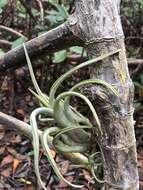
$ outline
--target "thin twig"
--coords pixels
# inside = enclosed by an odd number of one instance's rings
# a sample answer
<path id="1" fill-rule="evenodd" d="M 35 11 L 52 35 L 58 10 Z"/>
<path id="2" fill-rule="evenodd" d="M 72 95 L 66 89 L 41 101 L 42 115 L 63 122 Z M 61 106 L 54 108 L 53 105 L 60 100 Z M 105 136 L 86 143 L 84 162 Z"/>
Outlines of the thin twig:
<path id="1" fill-rule="evenodd" d="M 129 58 L 128 60 L 128 64 L 131 65 L 136 65 L 143 64 L 143 59 L 137 59 Z"/>
<path id="2" fill-rule="evenodd" d="M 4 113 L 0 112 L 0 124 L 1 124 L 5 127 L 7 128 L 8 127 L 14 130 L 16 130 L 20 132 L 31 139 L 32 139 L 32 129 L 31 125 L 28 124 L 20 120 L 15 118 L 15 117 L 10 116 Z M 79 153 L 63 153 L 64 156 L 73 162 L 73 163 L 78 164 L 84 163 L 86 165 L 88 162 L 87 158 L 83 155 Z M 40 130 L 38 130 L 40 136 L 42 133 L 42 131 Z M 52 147 L 52 137 L 49 141 L 51 142 L 50 144 Z M 89 169 L 88 165 L 86 166 L 84 167 L 88 169 Z"/>
<path id="3" fill-rule="evenodd" d="M 136 68 L 131 74 L 131 78 L 134 79 L 139 76 L 139 75 L 143 73 L 143 64 L 139 63 L 141 64 L 138 64 Z"/>
<path id="4" fill-rule="evenodd" d="M 36 0 L 39 6 L 40 10 L 41 23 L 42 27 L 44 24 L 44 10 L 43 5 L 41 1 L 42 0 Z"/>
<path id="5" fill-rule="evenodd" d="M 1 25 L 0 24 L 0 29 L 5 30 L 14 34 L 20 37 L 26 38 L 24 35 L 11 28 Z"/>
<path id="6" fill-rule="evenodd" d="M 9 45 L 7 46 L 12 46 L 12 42 L 10 42 L 6 40 L 0 39 L 0 44 Z"/>
<path id="7" fill-rule="evenodd" d="M 25 135 L 31 138 L 32 138 L 32 134 L 31 131 L 32 129 L 30 125 L 22 121 L 15 118 L 4 113 L 0 112 L 0 124 L 2 124 L 6 127 L 13 128 L 11 129 L 17 130 L 21 132 Z M 40 130 L 39 133 L 41 133 Z"/>

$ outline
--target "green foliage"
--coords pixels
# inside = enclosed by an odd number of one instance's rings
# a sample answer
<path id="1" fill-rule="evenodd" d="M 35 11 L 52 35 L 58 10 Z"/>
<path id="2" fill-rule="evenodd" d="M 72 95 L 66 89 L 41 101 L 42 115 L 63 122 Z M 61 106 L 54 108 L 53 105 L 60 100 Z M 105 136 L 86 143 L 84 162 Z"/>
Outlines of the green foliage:
<path id="1" fill-rule="evenodd" d="M 17 31 L 20 33 L 22 32 L 25 37 L 26 38 L 22 37 L 20 39 L 18 35 L 18 37 L 12 33 L 8 32 L 5 31 L 2 35 L 4 39 L 8 39 L 12 44 L 11 49 L 12 49 L 20 45 L 24 42 L 36 35 L 38 36 L 57 26 L 65 21 L 68 17 L 68 9 L 69 7 L 67 2 L 65 3 L 61 3 L 60 4 L 58 0 L 43 0 L 42 3 L 44 13 L 43 22 L 42 24 L 41 21 L 41 13 L 39 10 L 38 4 L 36 4 L 36 1 L 31 1 L 33 6 L 30 9 L 31 14 L 30 15 L 29 12 L 25 6 L 19 1 L 16 1 L 15 8 L 14 13 L 15 11 L 14 19 L 15 19 L 13 24 L 11 24 L 15 27 L 12 29 L 17 30 L 16 28 L 20 28 L 19 27 L 20 22 L 25 28 L 21 31 Z M 66 50 L 53 54 L 53 63 L 57 64 L 63 62 L 66 58 L 67 53 Z M 7 0 L 0 0 L 0 9 L 1 13 L 3 12 L 6 5 L 9 9 L 10 2 Z M 28 31 L 29 23 L 29 17 L 31 20 L 32 24 L 30 31 Z M 1 53 L 9 50 L 2 47 L 1 50 Z M 28 5 L 27 3 L 28 8 L 30 4 L 30 0 Z M 29 37 L 29 32 L 31 35 L 31 37 Z M 33 17 L 31 18 L 32 13 Z"/>
<path id="2" fill-rule="evenodd" d="M 0 13 L 2 13 L 3 8 L 7 5 L 8 1 L 9 0 L 1 0 L 0 3 Z"/>
<path id="3" fill-rule="evenodd" d="M 129 24 L 130 23 L 134 29 L 135 28 L 136 28 L 139 23 L 142 24 L 143 22 L 143 16 L 142 18 L 143 10 L 143 1 L 141 0 L 137 0 L 133 1 L 123 0 L 121 6 L 122 4 L 121 9 L 121 14 L 127 18 Z"/>
<path id="4" fill-rule="evenodd" d="M 18 46 L 23 44 L 23 43 L 27 41 L 27 38 L 21 37 L 19 38 L 14 41 L 12 45 L 12 49 L 18 47 Z"/>
<path id="5" fill-rule="evenodd" d="M 0 9 L 4 8 L 7 4 L 8 2 L 8 0 L 1 0 L 0 3 Z"/>
<path id="6" fill-rule="evenodd" d="M 75 46 L 74 46 L 70 48 L 70 51 L 77 54 L 82 54 L 83 50 L 83 47 Z"/>
<path id="7" fill-rule="evenodd" d="M 66 58 L 67 54 L 67 51 L 65 50 L 61 50 L 61 51 L 54 53 L 54 56 L 52 62 L 56 64 L 63 62 Z"/>
<path id="8" fill-rule="evenodd" d="M 64 22 L 68 17 L 68 13 L 66 8 L 63 4 L 59 4 L 55 3 L 52 2 L 53 9 L 44 11 L 46 12 L 45 19 L 49 22 L 49 26 L 51 27 L 55 27 L 60 24 Z"/>
<path id="9" fill-rule="evenodd" d="M 0 56 L 4 55 L 4 51 L 0 48 Z"/>
<path id="10" fill-rule="evenodd" d="M 26 8 L 19 2 L 21 1 L 16 1 L 16 7 L 18 11 L 18 16 L 21 17 L 26 18 L 26 12 L 27 14 Z"/>
<path id="11" fill-rule="evenodd" d="M 78 46 L 74 46 L 66 50 L 62 50 L 55 53 L 54 53 L 53 57 L 52 62 L 56 64 L 62 63 L 67 57 L 67 55 L 75 53 L 75 54 L 79 55 L 86 56 L 86 52 L 85 52 L 83 47 Z"/>
<path id="12" fill-rule="evenodd" d="M 140 5 L 142 10 L 143 10 L 143 1 L 142 0 L 138 0 L 138 1 Z"/>

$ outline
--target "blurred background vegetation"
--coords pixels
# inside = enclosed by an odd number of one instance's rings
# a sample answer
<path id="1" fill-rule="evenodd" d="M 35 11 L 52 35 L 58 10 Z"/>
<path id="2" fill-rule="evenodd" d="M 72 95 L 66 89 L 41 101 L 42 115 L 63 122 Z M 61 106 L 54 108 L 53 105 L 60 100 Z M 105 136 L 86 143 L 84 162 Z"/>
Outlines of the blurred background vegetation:
<path id="1" fill-rule="evenodd" d="M 18 46 L 24 42 L 42 34 L 64 22 L 67 18 L 71 10 L 70 1 L 62 0 L 0 0 L 0 55 L 4 54 L 5 52 Z M 143 55 L 143 48 L 142 50 L 143 42 L 143 0 L 123 0 L 121 7 L 121 17 L 123 25 L 124 32 L 128 58 L 133 58 L 140 59 Z M 131 73 L 132 78 L 133 78 L 136 90 L 136 94 L 137 98 L 135 107 L 141 106 L 142 102 L 142 93 L 143 77 L 142 68 L 141 64 L 134 63 L 129 65 Z M 85 57 L 86 55 L 82 47 L 73 47 L 66 50 L 63 50 L 47 57 L 46 61 L 52 64 L 64 64 L 70 56 L 74 54 L 81 55 Z M 73 57 L 79 61 L 77 56 Z M 43 62 L 45 63 L 45 58 L 43 58 Z"/>
<path id="2" fill-rule="evenodd" d="M 71 8 L 70 1 L 64 0 L 0 0 L 0 57 L 6 52 L 33 38 L 38 36 L 45 32 L 46 32 L 64 22 L 72 11 Z M 125 35 L 125 40 L 130 73 L 135 85 L 135 99 L 134 103 L 135 107 L 135 118 L 136 122 L 135 126 L 139 161 L 142 160 L 143 150 L 143 0 L 123 0 L 121 6 L 121 18 Z M 0 110 L 1 110 L 25 121 L 29 121 L 29 114 L 33 108 L 37 106 L 36 101 L 28 91 L 28 87 L 32 86 L 27 67 L 26 66 L 14 71 L 9 72 L 4 76 L 0 76 Z M 35 61 L 34 68 L 37 79 L 41 88 L 44 92 L 48 92 L 54 81 L 63 73 L 76 64 L 85 61 L 87 56 L 83 47 L 79 47 L 75 46 L 46 56 Z M 62 87 L 64 89 L 69 87 L 89 74 L 87 70 L 85 69 L 76 73 L 71 80 L 67 81 Z M 22 154 L 29 153 L 31 151 L 29 143 L 23 136 L 19 146 L 13 144 L 16 151 Z M 139 166 L 141 182 L 143 181 L 143 167 Z M 3 153 L 2 154 L 0 149 L 0 162 L 7 154 L 7 152 Z M 7 137 L 3 143 L 8 141 L 11 143 L 10 136 L 7 135 L 9 131 L 5 133 Z M 11 178 L 11 182 L 6 182 L 9 187 L 13 187 Z M 27 148 L 23 148 L 23 142 L 28 144 Z M 17 187 L 22 187 L 23 182 L 17 182 L 17 184 L 21 184 Z M 31 175 L 31 172 L 27 171 L 27 175 Z M 30 180 L 34 182 L 34 179 Z"/>

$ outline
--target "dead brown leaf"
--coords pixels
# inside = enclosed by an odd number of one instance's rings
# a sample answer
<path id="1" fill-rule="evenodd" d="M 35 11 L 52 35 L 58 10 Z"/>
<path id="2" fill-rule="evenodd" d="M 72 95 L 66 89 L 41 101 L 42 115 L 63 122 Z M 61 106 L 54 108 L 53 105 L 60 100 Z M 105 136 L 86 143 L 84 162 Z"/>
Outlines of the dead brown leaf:
<path id="1" fill-rule="evenodd" d="M 10 90 L 10 86 L 9 81 L 7 78 L 6 76 L 2 83 L 1 88 L 2 91 L 9 91 Z"/>
<path id="2" fill-rule="evenodd" d="M 27 94 L 29 95 L 26 95 L 25 100 L 28 102 L 32 101 L 31 100 L 31 95 Z"/>
<path id="3" fill-rule="evenodd" d="M 62 175 L 64 175 L 68 172 L 69 166 L 69 161 L 63 161 L 61 165 L 61 171 Z"/>
<path id="4" fill-rule="evenodd" d="M 7 147 L 6 149 L 10 154 L 15 155 L 17 154 L 17 152 L 14 148 L 10 147 Z"/>
<path id="5" fill-rule="evenodd" d="M 69 187 L 66 183 L 61 180 L 58 185 L 58 189 L 61 188 L 62 189 L 68 187 Z M 70 182 L 71 183 L 73 183 L 73 176 L 69 176 L 65 178 L 67 179 L 66 180 Z"/>
<path id="6" fill-rule="evenodd" d="M 0 155 L 4 153 L 5 149 L 5 146 L 0 146 Z"/>
<path id="7" fill-rule="evenodd" d="M 8 165 L 6 164 L 11 164 L 13 161 L 13 156 L 9 155 L 5 157 L 4 158 L 1 162 L 1 166 Z"/>
<path id="8" fill-rule="evenodd" d="M 11 143 L 16 144 L 22 143 L 21 142 L 21 136 L 19 135 L 15 136 L 11 141 Z"/>
<path id="9" fill-rule="evenodd" d="M 50 150 L 53 157 L 54 159 L 56 156 L 56 151 L 52 149 Z M 41 151 L 45 156 L 45 153 L 43 149 L 41 149 Z"/>
<path id="10" fill-rule="evenodd" d="M 37 190 L 32 186 L 27 186 L 22 189 L 23 190 Z"/>
<path id="11" fill-rule="evenodd" d="M 14 175 L 18 166 L 21 162 L 21 160 L 15 159 L 13 159 L 13 165 L 12 169 L 13 167 L 12 171 Z"/>
<path id="12" fill-rule="evenodd" d="M 143 189 L 143 181 L 140 181 L 139 183 L 141 188 L 142 187 Z"/>
<path id="13" fill-rule="evenodd" d="M 52 155 L 54 159 L 56 155 L 56 152 L 53 150 L 51 150 L 51 153 Z"/>
<path id="14" fill-rule="evenodd" d="M 5 171 L 4 169 L 1 173 L 1 175 L 7 178 L 10 176 L 10 172 L 7 168 Z"/>
<path id="15" fill-rule="evenodd" d="M 93 181 L 92 180 L 92 179 L 89 172 L 85 170 L 83 170 L 84 178 L 89 182 Z"/>
<path id="16" fill-rule="evenodd" d="M 17 108 L 16 111 L 17 114 L 23 117 L 24 117 L 25 113 L 23 109 Z"/>

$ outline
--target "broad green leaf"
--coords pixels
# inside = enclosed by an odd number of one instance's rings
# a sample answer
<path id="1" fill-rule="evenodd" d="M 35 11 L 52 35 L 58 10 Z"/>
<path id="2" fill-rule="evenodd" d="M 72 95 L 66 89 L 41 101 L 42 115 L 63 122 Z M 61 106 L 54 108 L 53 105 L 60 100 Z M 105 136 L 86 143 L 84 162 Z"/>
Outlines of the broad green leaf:
<path id="1" fill-rule="evenodd" d="M 19 38 L 13 42 L 12 47 L 12 49 L 17 47 L 25 42 L 26 42 L 27 38 L 19 37 L 21 38 Z"/>
<path id="2" fill-rule="evenodd" d="M 37 12 L 37 10 L 33 8 L 31 11 L 32 11 L 33 16 L 39 16 L 40 14 L 38 10 Z"/>
<path id="3" fill-rule="evenodd" d="M 46 17 L 45 15 L 45 19 L 47 19 L 50 23 L 50 25 L 55 27 L 55 26 L 59 25 L 59 24 L 64 22 L 68 17 L 68 11 L 67 11 L 65 6 L 63 4 L 59 4 L 55 2 L 51 1 L 49 1 L 53 7 L 53 10 L 52 8 L 49 12 L 49 10 L 45 12 L 47 15 Z"/>
<path id="4" fill-rule="evenodd" d="M 69 18 L 68 17 L 68 13 L 64 5 L 60 4 L 62 5 L 58 5 L 57 3 L 56 7 L 59 13 L 59 15 L 65 19 Z"/>
<path id="5" fill-rule="evenodd" d="M 83 52 L 83 47 L 78 46 L 74 46 L 70 48 L 70 51 L 74 53 L 79 54 L 81 55 Z M 84 50 L 84 55 L 82 56 L 87 56 L 86 52 Z"/>
<path id="6" fill-rule="evenodd" d="M 48 31 L 44 31 L 44 30 L 40 32 L 39 31 L 38 36 L 40 36 L 47 32 Z"/>
<path id="7" fill-rule="evenodd" d="M 26 14 L 24 13 L 19 13 L 19 15 L 18 13 L 19 17 L 24 18 L 26 18 Z"/>
<path id="8" fill-rule="evenodd" d="M 60 22 L 64 22 L 64 18 L 61 16 L 57 16 L 56 19 L 56 21 Z"/>
<path id="9" fill-rule="evenodd" d="M 75 46 L 74 46 L 70 48 L 70 51 L 75 52 L 73 53 L 81 54 L 83 50 L 83 47 Z"/>
<path id="10" fill-rule="evenodd" d="M 53 10 L 45 10 L 46 15 L 55 15 L 53 16 L 57 15 L 57 11 L 52 9 Z M 45 15 L 45 17 L 46 17 L 46 16 Z"/>
<path id="11" fill-rule="evenodd" d="M 53 15 L 49 15 L 45 17 L 48 21 L 48 23 L 49 21 L 51 25 L 55 25 L 56 24 L 57 26 L 58 23 L 57 18 L 54 14 L 54 17 Z"/>
<path id="12" fill-rule="evenodd" d="M 20 1 L 16 1 L 16 6 L 20 15 L 20 13 L 25 14 L 27 13 L 27 12 L 26 8 L 22 5 Z"/>
<path id="13" fill-rule="evenodd" d="M 53 4 L 57 4 L 58 2 L 58 0 L 46 0 L 50 3 Z"/>
<path id="14" fill-rule="evenodd" d="M 138 0 L 138 1 L 140 4 L 143 10 L 143 0 Z"/>
<path id="15" fill-rule="evenodd" d="M 53 63 L 57 64 L 62 62 L 66 59 L 67 53 L 67 51 L 65 50 L 61 50 L 61 51 L 54 53 L 53 62 Z"/>
<path id="16" fill-rule="evenodd" d="M 0 50 L 0 57 L 4 55 L 5 54 L 3 50 L 1 48 Z"/>
<path id="17" fill-rule="evenodd" d="M 2 8 L 6 6 L 8 2 L 8 0 L 0 0 L 0 8 Z"/>

